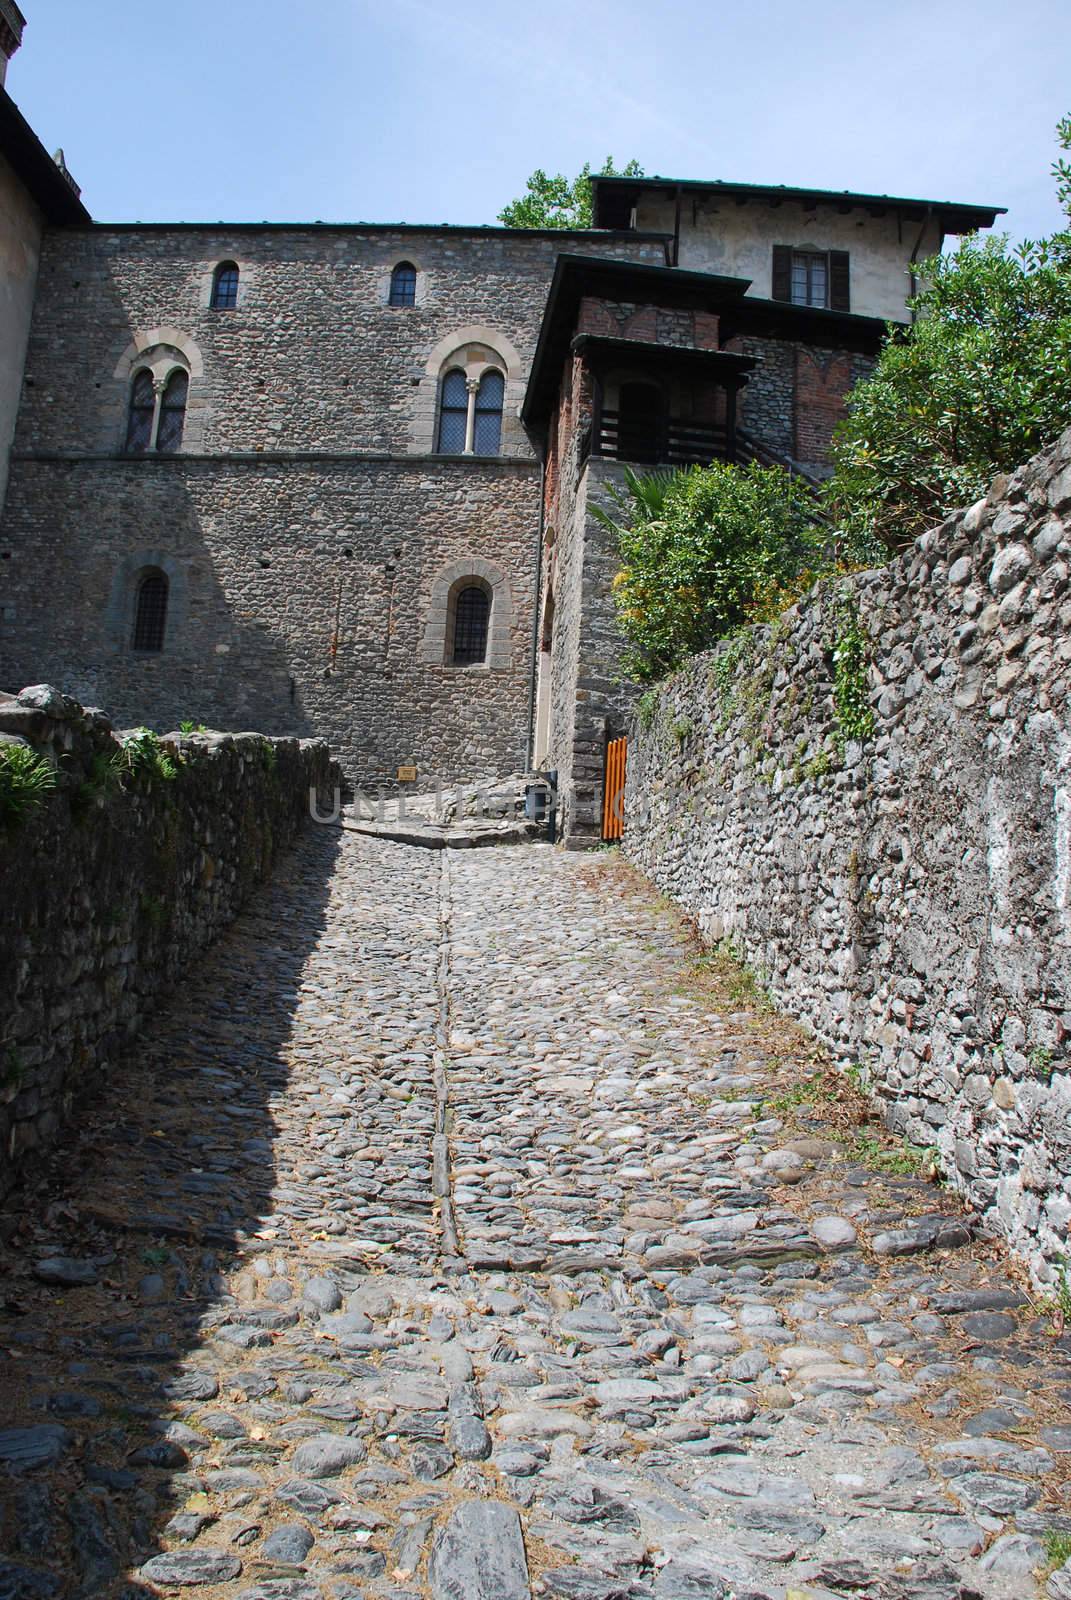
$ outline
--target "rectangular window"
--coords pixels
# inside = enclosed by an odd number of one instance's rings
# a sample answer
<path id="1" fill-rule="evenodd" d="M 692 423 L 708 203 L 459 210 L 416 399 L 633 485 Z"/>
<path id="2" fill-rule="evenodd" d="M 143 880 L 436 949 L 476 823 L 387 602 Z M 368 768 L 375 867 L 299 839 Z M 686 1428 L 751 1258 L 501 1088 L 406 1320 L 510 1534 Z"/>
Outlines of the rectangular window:
<path id="1" fill-rule="evenodd" d="M 772 275 L 772 298 L 802 307 L 823 308 L 846 312 L 850 310 L 849 253 L 837 250 L 821 251 L 801 249 L 785 245 L 774 245 L 773 250 Z"/>
<path id="2" fill-rule="evenodd" d="M 828 307 L 828 256 L 824 253 L 794 251 L 792 258 L 792 277 L 791 296 L 793 304 L 815 307 Z"/>

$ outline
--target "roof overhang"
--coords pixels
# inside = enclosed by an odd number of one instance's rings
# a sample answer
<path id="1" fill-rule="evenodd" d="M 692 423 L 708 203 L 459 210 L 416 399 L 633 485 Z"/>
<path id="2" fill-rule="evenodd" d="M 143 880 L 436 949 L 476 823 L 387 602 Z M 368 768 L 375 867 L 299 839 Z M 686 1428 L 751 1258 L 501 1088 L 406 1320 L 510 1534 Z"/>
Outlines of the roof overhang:
<path id="1" fill-rule="evenodd" d="M 592 176 L 594 226 L 618 230 L 628 228 L 632 211 L 643 191 L 685 196 L 694 201 L 704 198 L 742 205 L 752 202 L 774 207 L 790 203 L 809 209 L 829 207 L 845 213 L 858 208 L 877 218 L 891 213 L 908 221 L 933 219 L 945 234 L 959 234 L 989 227 L 1006 211 L 1005 207 L 884 195 L 790 187 L 654 177 L 633 178 Z"/>
<path id="2" fill-rule="evenodd" d="M 563 367 L 575 333 L 581 300 L 587 296 L 620 301 L 637 301 L 670 309 L 692 309 L 718 312 L 723 304 L 741 300 L 751 280 L 592 257 L 559 254 L 540 329 L 540 333 L 521 415 L 527 425 L 538 425 L 555 405 Z"/>
<path id="3" fill-rule="evenodd" d="M 68 178 L 52 158 L 6 91 L 0 87 L 0 149 L 18 177 L 49 223 L 61 225 L 91 223 L 90 215 Z"/>
<path id="4" fill-rule="evenodd" d="M 750 295 L 727 303 L 718 308 L 720 333 L 723 343 L 735 337 L 750 335 L 770 339 L 790 340 L 829 350 L 845 350 L 870 357 L 876 356 L 891 325 L 884 319 L 819 308 L 810 308 Z"/>
<path id="5" fill-rule="evenodd" d="M 590 334 L 581 334 L 572 339 L 570 349 L 583 355 L 595 370 L 605 370 L 612 365 L 632 359 L 653 370 L 703 369 L 708 375 L 729 383 L 740 383 L 758 363 L 757 358 L 733 352 L 667 345 L 645 341 Z"/>

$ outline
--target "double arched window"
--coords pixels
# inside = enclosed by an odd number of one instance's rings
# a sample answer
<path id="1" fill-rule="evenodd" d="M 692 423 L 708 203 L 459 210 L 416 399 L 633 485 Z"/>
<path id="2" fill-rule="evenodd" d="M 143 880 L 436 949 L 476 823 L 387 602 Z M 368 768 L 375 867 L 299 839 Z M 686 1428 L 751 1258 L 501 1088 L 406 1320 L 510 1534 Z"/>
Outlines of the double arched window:
<path id="1" fill-rule="evenodd" d="M 173 453 L 180 449 L 182 441 L 188 396 L 189 376 L 183 368 L 174 368 L 164 379 L 156 378 L 151 368 L 141 367 L 134 373 L 131 385 L 125 448 L 130 453 L 158 452 Z"/>
<path id="2" fill-rule="evenodd" d="M 503 375 L 497 368 L 488 368 L 480 378 L 469 377 L 459 368 L 452 368 L 443 377 L 440 396 L 440 409 L 437 450 L 443 454 L 468 454 L 492 456 L 500 453 L 505 382 Z"/>
<path id="3" fill-rule="evenodd" d="M 410 261 L 401 261 L 394 267 L 391 274 L 388 304 L 394 307 L 413 307 L 416 303 L 417 273 L 416 267 Z"/>
<path id="4" fill-rule="evenodd" d="M 132 642 L 132 649 L 149 653 L 162 651 L 166 627 L 169 584 L 166 574 L 160 568 L 149 568 L 142 575 L 137 585 Z"/>
<path id="5" fill-rule="evenodd" d="M 239 277 L 239 266 L 231 260 L 219 264 L 214 272 L 210 304 L 213 309 L 234 309 L 237 304 Z"/>

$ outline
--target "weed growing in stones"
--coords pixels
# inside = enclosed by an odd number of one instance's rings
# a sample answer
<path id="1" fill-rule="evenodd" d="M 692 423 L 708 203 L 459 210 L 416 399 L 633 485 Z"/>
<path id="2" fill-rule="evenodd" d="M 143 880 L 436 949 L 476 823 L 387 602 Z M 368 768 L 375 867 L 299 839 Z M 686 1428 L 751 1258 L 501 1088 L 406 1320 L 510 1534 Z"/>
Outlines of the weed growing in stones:
<path id="1" fill-rule="evenodd" d="M 918 1147 L 905 1141 L 898 1146 L 886 1146 L 875 1136 L 859 1131 L 854 1137 L 834 1136 L 842 1146 L 847 1157 L 857 1163 L 892 1176 L 917 1177 L 932 1180 L 938 1176 L 938 1152 L 936 1146 Z"/>
<path id="2" fill-rule="evenodd" d="M 1071 1561 L 1071 1533 L 1054 1530 L 1050 1530 L 1044 1534 L 1044 1544 L 1049 1573 L 1056 1570 Z"/>
<path id="3" fill-rule="evenodd" d="M 27 745 L 13 744 L 0 748 L 0 827 L 5 829 L 19 826 L 43 803 L 45 798 L 56 786 L 56 772 L 46 758 L 35 753 Z"/>
<path id="4" fill-rule="evenodd" d="M 176 762 L 164 747 L 157 734 L 143 727 L 132 731 L 122 739 L 120 750 L 113 759 L 117 765 L 122 784 L 127 778 L 170 781 L 177 776 L 178 767 Z"/>

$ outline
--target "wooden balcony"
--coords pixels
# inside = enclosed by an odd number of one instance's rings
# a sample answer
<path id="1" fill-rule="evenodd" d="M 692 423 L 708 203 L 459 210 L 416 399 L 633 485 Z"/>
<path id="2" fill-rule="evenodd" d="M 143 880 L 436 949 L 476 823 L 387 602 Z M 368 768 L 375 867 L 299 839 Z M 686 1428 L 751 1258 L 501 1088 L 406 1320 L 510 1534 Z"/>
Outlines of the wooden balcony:
<path id="1" fill-rule="evenodd" d="M 596 413 L 592 426 L 590 455 L 649 465 L 704 465 L 714 460 L 734 460 L 736 456 L 733 434 L 729 426 L 698 423 L 668 416 L 646 417 L 623 417 L 617 410 L 603 409 Z"/>

